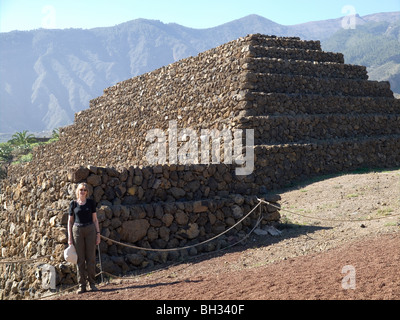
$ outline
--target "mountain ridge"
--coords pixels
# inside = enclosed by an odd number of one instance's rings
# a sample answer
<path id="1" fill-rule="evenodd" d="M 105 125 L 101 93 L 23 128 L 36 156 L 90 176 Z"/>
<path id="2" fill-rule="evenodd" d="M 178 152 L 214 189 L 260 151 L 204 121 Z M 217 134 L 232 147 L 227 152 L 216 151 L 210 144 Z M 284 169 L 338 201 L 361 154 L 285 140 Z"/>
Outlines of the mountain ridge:
<path id="1" fill-rule="evenodd" d="M 6 33 L 0 33 L 0 121 L 0 133 L 26 130 L 33 131 L 50 130 L 73 123 L 74 114 L 88 107 L 90 100 L 101 95 L 104 89 L 116 83 L 159 68 L 187 57 L 192 56 L 227 42 L 252 33 L 262 33 L 280 36 L 298 36 L 305 40 L 319 40 L 326 41 L 342 28 L 341 24 L 342 18 L 310 22 L 291 26 L 284 26 L 258 15 L 254 14 L 211 28 L 199 29 L 188 28 L 175 23 L 166 24 L 158 20 L 138 19 L 125 22 L 112 27 L 105 27 L 89 29 L 40 29 L 29 31 L 13 31 Z M 389 25 L 400 19 L 400 12 L 382 13 L 357 18 L 360 25 L 375 23 L 388 20 Z M 392 76 L 385 67 L 382 71 Z"/>

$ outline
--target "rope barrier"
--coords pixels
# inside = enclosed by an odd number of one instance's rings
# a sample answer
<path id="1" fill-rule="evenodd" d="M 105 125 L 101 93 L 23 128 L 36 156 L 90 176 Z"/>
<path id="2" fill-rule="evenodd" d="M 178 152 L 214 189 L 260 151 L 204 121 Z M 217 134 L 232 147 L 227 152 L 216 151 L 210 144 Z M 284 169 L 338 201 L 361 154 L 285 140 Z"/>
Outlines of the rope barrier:
<path id="1" fill-rule="evenodd" d="M 253 213 L 262 203 L 260 200 L 259 203 L 245 216 L 237 222 L 237 223 L 218 235 L 211 238 L 200 243 L 182 247 L 177 248 L 163 249 L 157 249 L 140 247 L 120 242 L 101 235 L 101 238 L 107 241 L 110 241 L 116 244 L 130 248 L 140 250 L 158 252 L 170 252 L 184 250 L 203 245 L 216 239 L 220 237 L 231 230 L 237 226 Z"/>
<path id="2" fill-rule="evenodd" d="M 258 204 L 245 216 L 234 225 L 218 235 L 200 243 L 188 246 L 176 248 L 166 249 L 156 249 L 140 247 L 120 242 L 101 235 L 104 240 L 112 242 L 116 244 L 134 249 L 147 251 L 160 252 L 168 252 L 184 250 L 203 245 L 214 240 L 228 232 L 234 228 L 242 222 L 251 214 L 262 204 L 265 204 L 273 207 L 278 210 L 287 212 L 294 215 L 304 218 L 315 220 L 331 222 L 360 222 L 381 220 L 389 218 L 396 217 L 400 216 L 400 214 L 391 215 L 389 216 L 372 218 L 362 219 L 332 219 L 319 217 L 315 217 L 303 214 L 286 209 L 280 207 L 269 201 L 262 199 L 257 198 Z M 34 263 L 38 262 L 41 260 L 51 257 L 51 255 L 46 256 L 34 259 L 28 259 L 8 260 L 4 261 L 0 260 L 0 264 L 12 264 L 19 263 L 23 264 Z"/>
<path id="3" fill-rule="evenodd" d="M 257 198 L 258 203 L 253 209 L 235 224 L 223 232 L 209 239 L 199 243 L 188 246 L 180 247 L 176 248 L 160 249 L 146 248 L 124 243 L 109 238 L 101 235 L 102 239 L 119 245 L 138 250 L 157 252 L 170 252 L 184 250 L 203 245 L 216 239 L 227 233 L 236 227 L 252 214 L 256 209 L 260 207 L 260 212 L 259 217 L 255 225 L 249 233 L 244 238 L 233 244 L 217 251 L 216 252 L 222 251 L 234 246 L 248 238 L 261 222 L 262 220 L 262 204 L 268 205 L 280 211 L 284 211 L 297 216 L 314 220 L 333 222 L 361 222 L 379 220 L 400 216 L 400 214 L 390 215 L 390 216 L 362 219 L 332 219 L 319 217 L 315 217 L 298 213 L 287 209 L 282 208 L 271 202 L 266 200 Z M 28 259 L 5 261 L 0 260 L 0 264 L 25 263 L 32 263 L 50 257 L 50 255 L 34 259 Z M 95 276 L 97 277 L 101 274 L 101 281 L 103 284 L 103 275 L 115 278 L 122 278 L 103 271 L 102 268 L 100 249 L 98 245 L 100 268 L 100 273 Z M 58 295 L 64 292 L 74 289 L 76 285 L 63 291 L 38 299 L 45 299 L 54 295 Z M 128 279 L 126 276 L 121 279 Z M 194 258 L 201 257 L 201 255 L 196 257 Z"/>
<path id="4" fill-rule="evenodd" d="M 249 233 L 241 239 L 234 243 L 228 246 L 212 252 L 209 252 L 194 256 L 187 259 L 186 262 L 192 259 L 198 259 L 206 255 L 215 254 L 222 251 L 227 250 L 232 247 L 233 247 L 242 242 L 250 236 L 258 226 L 262 220 L 261 214 L 255 225 Z M 139 275 L 134 277 L 118 276 L 111 274 L 105 271 L 99 271 L 101 272 L 95 276 L 97 277 L 103 274 L 108 276 L 111 278 L 119 279 L 123 280 L 136 279 L 140 277 L 146 276 L 146 274 Z M 162 270 L 166 270 L 173 266 L 177 265 L 178 264 L 182 262 L 176 262 L 171 265 L 170 265 L 165 268 L 161 269 Z M 100 261 L 100 268 L 101 266 L 101 259 Z M 102 277 L 102 281 L 103 283 L 103 279 Z"/>
<path id="5" fill-rule="evenodd" d="M 398 214 L 382 217 L 371 218 L 365 219 L 331 219 L 318 217 L 314 217 L 294 212 L 287 209 L 284 209 L 275 205 L 268 201 L 261 199 L 256 198 L 259 199 L 257 200 L 271 206 L 281 211 L 285 211 L 294 215 L 299 216 L 305 218 L 322 221 L 335 222 L 362 222 L 380 220 L 400 216 L 400 214 Z"/>
<path id="6" fill-rule="evenodd" d="M 8 260 L 0 260 L 0 265 L 3 264 L 18 264 L 16 263 L 24 264 L 28 264 L 40 262 L 45 262 L 41 260 L 48 258 L 53 256 L 49 255 L 48 255 L 39 258 L 31 259 L 26 259 Z"/>
<path id="7" fill-rule="evenodd" d="M 116 243 L 122 245 L 137 249 L 151 251 L 177 251 L 187 249 L 193 247 L 198 246 L 216 239 L 231 230 L 243 221 L 260 206 L 260 213 L 257 221 L 255 225 L 249 233 L 244 237 L 238 241 L 228 246 L 214 252 L 212 253 L 214 254 L 224 250 L 226 250 L 242 242 L 249 237 L 262 221 L 262 212 L 261 207 L 262 203 L 260 201 L 250 212 L 233 226 L 228 229 L 222 233 L 216 236 L 201 243 L 191 246 L 183 247 L 172 249 L 157 249 L 143 248 L 125 244 L 116 241 L 102 236 L 103 239 L 106 239 Z M 111 278 L 127 280 L 130 279 L 135 279 L 138 277 L 122 277 L 111 274 L 105 271 L 103 271 L 102 266 L 101 255 L 99 245 L 98 248 L 99 256 L 100 272 L 95 277 L 101 276 L 101 283 L 104 283 L 103 274 Z M 64 293 L 72 290 L 78 287 L 78 285 L 76 285 L 59 292 L 58 292 L 35 299 L 33 300 L 39 300 L 46 299 L 63 294 Z M 211 253 L 206 253 L 202 255 L 198 255 L 192 258 L 199 258 L 205 255 Z M 167 269 L 171 267 L 172 266 L 168 266 Z"/>

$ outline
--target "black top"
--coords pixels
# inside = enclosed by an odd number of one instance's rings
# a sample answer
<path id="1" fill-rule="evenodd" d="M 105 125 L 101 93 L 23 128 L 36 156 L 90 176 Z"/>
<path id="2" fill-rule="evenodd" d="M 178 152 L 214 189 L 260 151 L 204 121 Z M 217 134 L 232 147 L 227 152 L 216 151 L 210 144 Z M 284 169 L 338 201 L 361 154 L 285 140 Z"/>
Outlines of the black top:
<path id="1" fill-rule="evenodd" d="M 70 216 L 74 216 L 74 222 L 80 224 L 85 224 L 92 223 L 93 221 L 93 213 L 96 212 L 96 205 L 95 201 L 91 199 L 87 199 L 85 204 L 84 205 L 80 205 L 75 201 L 71 201 L 69 209 L 69 214 Z"/>

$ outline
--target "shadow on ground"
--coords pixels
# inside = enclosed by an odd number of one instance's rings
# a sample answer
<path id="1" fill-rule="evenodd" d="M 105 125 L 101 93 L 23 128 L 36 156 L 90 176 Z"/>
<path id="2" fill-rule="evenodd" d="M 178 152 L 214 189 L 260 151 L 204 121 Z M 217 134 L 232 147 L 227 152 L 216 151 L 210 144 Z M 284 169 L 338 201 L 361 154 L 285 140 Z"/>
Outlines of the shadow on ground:
<path id="1" fill-rule="evenodd" d="M 249 249 L 261 248 L 269 246 L 291 238 L 296 238 L 305 235 L 310 235 L 318 231 L 331 229 L 331 227 L 316 226 L 300 225 L 288 223 L 282 223 L 276 226 L 276 230 L 283 231 L 280 236 L 265 235 L 259 236 L 252 233 L 244 238 L 240 238 L 237 236 L 232 236 L 228 237 L 229 243 L 228 247 L 222 248 L 218 250 L 199 254 L 190 257 L 185 249 L 185 254 L 175 261 L 155 265 L 151 267 L 124 274 L 124 277 L 132 277 L 141 276 L 179 265 L 188 263 L 195 264 L 226 255 L 239 252 L 243 252 Z M 214 242 L 218 242 L 217 238 Z M 118 277 L 121 275 L 116 275 L 114 276 Z M 163 285 L 162 283 L 157 285 Z"/>

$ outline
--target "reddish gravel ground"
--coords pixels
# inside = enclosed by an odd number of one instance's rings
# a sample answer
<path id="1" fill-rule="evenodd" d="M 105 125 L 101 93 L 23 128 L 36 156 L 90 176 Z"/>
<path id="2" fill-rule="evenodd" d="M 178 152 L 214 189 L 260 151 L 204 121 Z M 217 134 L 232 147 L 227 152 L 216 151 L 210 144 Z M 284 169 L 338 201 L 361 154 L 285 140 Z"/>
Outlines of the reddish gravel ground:
<path id="1" fill-rule="evenodd" d="M 400 234 L 394 234 L 357 242 L 322 253 L 293 258 L 260 267 L 242 270 L 204 274 L 196 274 L 196 267 L 205 267 L 210 264 L 214 268 L 220 263 L 214 260 L 222 260 L 221 264 L 226 265 L 232 259 L 238 259 L 241 253 L 233 253 L 196 264 L 185 266 L 184 276 L 178 274 L 182 266 L 159 272 L 153 275 L 132 280 L 119 281 L 100 286 L 100 291 L 96 293 L 88 293 L 81 295 L 72 294 L 58 298 L 69 300 L 197 300 L 222 300 L 311 299 L 400 299 Z M 355 273 L 350 270 L 345 273 L 341 272 L 345 266 L 353 266 Z"/>

